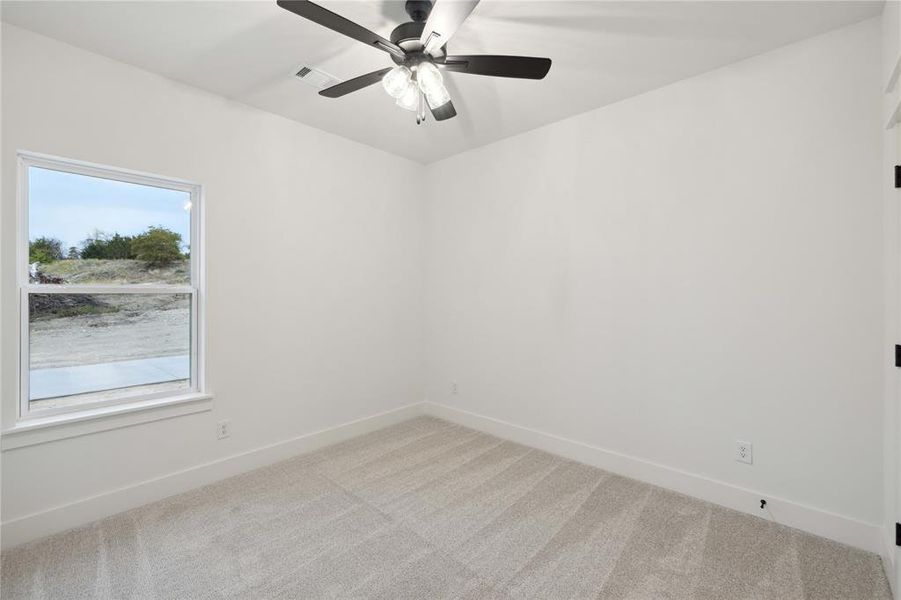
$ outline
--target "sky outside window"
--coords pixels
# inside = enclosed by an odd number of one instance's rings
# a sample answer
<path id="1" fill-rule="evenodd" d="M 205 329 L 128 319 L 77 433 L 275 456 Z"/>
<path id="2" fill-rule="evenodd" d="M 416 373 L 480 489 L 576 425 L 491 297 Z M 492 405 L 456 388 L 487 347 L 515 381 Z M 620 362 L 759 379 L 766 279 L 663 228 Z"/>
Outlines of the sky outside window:
<path id="1" fill-rule="evenodd" d="M 29 240 L 41 237 L 61 239 L 64 254 L 72 246 L 80 248 L 82 241 L 94 236 L 97 231 L 110 235 L 117 233 L 124 236 L 133 236 L 144 232 L 151 226 L 164 228 L 181 235 L 183 250 L 188 250 L 190 245 L 190 196 L 188 192 L 117 181 L 35 167 L 31 167 L 28 174 L 29 196 Z"/>

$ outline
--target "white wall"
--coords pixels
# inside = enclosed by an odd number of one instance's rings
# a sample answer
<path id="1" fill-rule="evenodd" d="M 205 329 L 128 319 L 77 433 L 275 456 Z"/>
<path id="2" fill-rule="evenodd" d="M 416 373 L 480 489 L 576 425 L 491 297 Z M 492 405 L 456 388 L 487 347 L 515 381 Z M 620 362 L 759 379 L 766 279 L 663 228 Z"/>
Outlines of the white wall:
<path id="1" fill-rule="evenodd" d="M 3 452 L 2 517 L 4 524 L 45 510 L 422 400 L 422 211 L 418 194 L 404 192 L 419 189 L 413 162 L 268 114 L 4 24 L 2 39 L 2 272 L 2 405 L 4 425 L 11 426 L 15 408 L 16 337 L 15 286 L 15 151 L 24 149 L 192 180 L 205 185 L 208 283 L 208 376 L 215 395 L 214 411 Z M 216 441 L 215 421 L 231 419 L 232 438 Z"/>
<path id="2" fill-rule="evenodd" d="M 14 151 L 25 149 L 194 180 L 207 187 L 209 376 L 216 397 L 214 411 L 2 452 L 2 521 L 34 526 L 59 507 L 172 474 L 190 486 L 192 468 L 423 399 L 483 415 L 805 505 L 883 530 L 883 405 L 885 333 L 883 271 L 882 136 L 879 21 L 871 20 L 437 163 L 420 176 L 412 163 L 6 25 L 3 29 L 1 263 L 4 274 L 14 272 Z M 13 277 L 4 277 L 1 296 L 2 418 L 7 425 L 14 411 L 16 300 Z M 756 463 L 751 468 L 731 460 L 735 439 L 754 442 Z M 216 442 L 213 424 L 224 417 L 232 420 L 232 438 Z M 412 190 L 433 189 L 426 207 Z M 283 265 L 262 258 L 283 255 Z"/>
<path id="3" fill-rule="evenodd" d="M 867 524 L 877 545 L 882 521 L 883 264 L 880 21 L 873 19 L 436 163 L 427 171 L 432 196 L 427 213 L 426 317 L 427 393 L 431 401 L 804 505 Z M 753 467 L 732 460 L 736 439 L 754 443 Z M 450 394 L 450 381 L 458 382 L 459 394 Z"/>
<path id="4" fill-rule="evenodd" d="M 885 550 L 884 557 L 889 566 L 886 570 L 893 589 L 897 590 L 896 548 L 894 544 L 895 522 L 901 519 L 901 513 L 898 509 L 899 427 L 899 406 L 901 402 L 900 373 L 894 366 L 894 345 L 901 342 L 901 248 L 901 212 L 899 208 L 901 193 L 893 187 L 894 164 L 901 164 L 901 126 L 883 131 L 883 169 L 885 252 L 884 270 L 885 284 L 885 356 L 883 361 L 885 374 L 884 407 L 883 491 L 884 495 L 883 534 Z M 889 83 L 895 68 L 901 58 L 901 3 L 896 0 L 886 2 L 882 18 L 882 71 L 881 82 L 884 90 L 882 120 L 887 123 L 901 100 L 901 84 L 889 90 Z"/>

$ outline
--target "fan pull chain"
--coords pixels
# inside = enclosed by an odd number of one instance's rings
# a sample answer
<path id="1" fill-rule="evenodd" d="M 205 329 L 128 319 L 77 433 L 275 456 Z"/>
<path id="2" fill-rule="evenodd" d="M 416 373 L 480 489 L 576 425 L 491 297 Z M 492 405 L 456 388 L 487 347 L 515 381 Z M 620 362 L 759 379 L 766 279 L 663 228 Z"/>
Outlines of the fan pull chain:
<path id="1" fill-rule="evenodd" d="M 420 90 L 419 97 L 419 102 L 417 112 L 417 117 L 416 119 L 417 125 L 424 123 L 425 119 L 425 100 L 424 95 Z"/>

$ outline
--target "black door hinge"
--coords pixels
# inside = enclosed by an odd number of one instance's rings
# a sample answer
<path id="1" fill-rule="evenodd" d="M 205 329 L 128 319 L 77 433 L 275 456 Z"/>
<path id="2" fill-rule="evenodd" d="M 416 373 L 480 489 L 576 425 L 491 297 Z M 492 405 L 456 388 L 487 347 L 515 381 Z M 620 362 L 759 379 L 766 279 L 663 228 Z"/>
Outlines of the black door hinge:
<path id="1" fill-rule="evenodd" d="M 901 523 L 896 522 L 895 533 L 895 542 L 896 546 L 901 546 Z"/>
<path id="2" fill-rule="evenodd" d="M 901 345 L 896 344 L 895 347 L 895 366 L 897 367 L 901 367 Z"/>
<path id="3" fill-rule="evenodd" d="M 894 168 L 895 178 L 894 187 L 897 189 L 901 189 L 901 165 L 896 165 Z"/>

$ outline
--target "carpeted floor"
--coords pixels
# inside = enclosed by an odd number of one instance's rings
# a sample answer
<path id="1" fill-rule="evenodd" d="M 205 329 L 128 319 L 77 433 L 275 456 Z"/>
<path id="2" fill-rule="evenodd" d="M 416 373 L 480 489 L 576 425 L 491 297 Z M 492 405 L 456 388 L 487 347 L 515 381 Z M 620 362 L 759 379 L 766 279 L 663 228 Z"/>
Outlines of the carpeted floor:
<path id="1" fill-rule="evenodd" d="M 156 598 L 160 599 L 241 598 L 528 598 L 683 599 L 889 599 L 880 560 L 874 555 L 431 418 L 419 418 L 332 447 L 243 475 L 5 552 L 2 557 L 2 598 Z"/>

